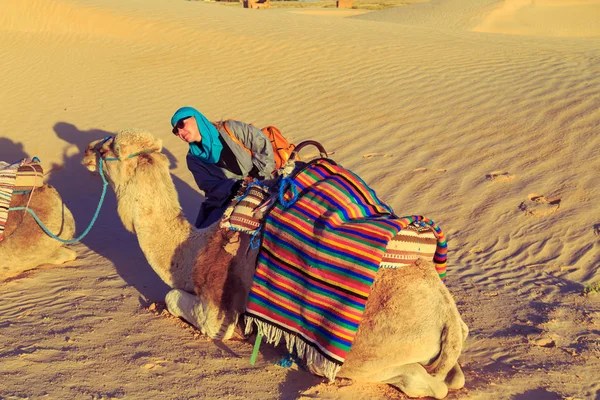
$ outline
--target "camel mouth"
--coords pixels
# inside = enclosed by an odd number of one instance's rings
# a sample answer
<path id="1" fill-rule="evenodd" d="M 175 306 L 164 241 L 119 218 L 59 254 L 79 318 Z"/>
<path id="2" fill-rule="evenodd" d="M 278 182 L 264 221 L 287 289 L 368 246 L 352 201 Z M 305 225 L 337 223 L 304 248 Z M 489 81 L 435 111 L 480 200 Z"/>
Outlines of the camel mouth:
<path id="1" fill-rule="evenodd" d="M 98 165 L 97 154 L 94 150 L 90 150 L 89 147 L 84 154 L 84 155 L 81 161 L 81 164 L 89 171 L 93 173 L 97 173 L 98 171 Z"/>
<path id="2" fill-rule="evenodd" d="M 96 162 L 82 162 L 83 166 L 95 175 L 97 175 L 98 171 L 97 165 Z"/>
<path id="3" fill-rule="evenodd" d="M 92 173 L 97 174 L 98 170 L 98 158 L 101 144 L 104 139 L 99 139 L 101 140 L 96 140 L 90 143 L 85 151 L 81 161 L 81 164 Z"/>

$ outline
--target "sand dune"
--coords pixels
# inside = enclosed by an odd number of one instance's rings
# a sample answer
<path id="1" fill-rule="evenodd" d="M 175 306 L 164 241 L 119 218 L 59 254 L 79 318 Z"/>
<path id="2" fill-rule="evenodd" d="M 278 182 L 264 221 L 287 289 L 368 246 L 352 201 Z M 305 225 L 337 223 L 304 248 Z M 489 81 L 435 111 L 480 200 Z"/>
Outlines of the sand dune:
<path id="1" fill-rule="evenodd" d="M 472 333 L 462 359 L 468 386 L 448 397 L 473 399 L 596 398 L 600 392 L 597 374 L 600 363 L 600 297 L 581 295 L 584 287 L 600 280 L 600 200 L 600 44 L 596 1 L 545 1 L 439 0 L 345 18 L 308 14 L 286 9 L 252 10 L 179 0 L 6 0 L 0 3 L 1 115 L 0 161 L 38 155 L 49 174 L 47 180 L 60 191 L 82 231 L 90 220 L 100 195 L 101 181 L 91 178 L 79 163 L 86 143 L 130 126 L 146 128 L 162 138 L 185 213 L 192 220 L 202 199 L 184 162 L 186 147 L 170 134 L 169 117 L 180 105 L 194 105 L 211 119 L 236 118 L 260 125 L 275 124 L 294 142 L 313 138 L 335 153 L 334 159 L 360 175 L 399 215 L 424 214 L 438 223 L 449 238 L 448 284 Z M 38 269 L 21 278 L 0 284 L 0 398 L 293 398 L 404 398 L 390 387 L 371 385 L 325 384 L 303 371 L 275 366 L 282 353 L 264 345 L 256 366 L 247 365 L 252 346 L 250 342 L 213 343 L 175 320 L 146 309 L 151 301 L 161 301 L 167 289 L 146 263 L 134 237 L 125 231 L 116 215 L 114 194 L 109 195 L 95 227 L 81 243 L 73 246 L 80 258 L 61 267 Z"/>
<path id="2" fill-rule="evenodd" d="M 476 27 L 474 31 L 498 33 L 544 36 L 558 36 L 587 37 L 600 36 L 600 1 L 594 0 L 537 0 L 506 0 L 496 9 L 492 12 Z"/>

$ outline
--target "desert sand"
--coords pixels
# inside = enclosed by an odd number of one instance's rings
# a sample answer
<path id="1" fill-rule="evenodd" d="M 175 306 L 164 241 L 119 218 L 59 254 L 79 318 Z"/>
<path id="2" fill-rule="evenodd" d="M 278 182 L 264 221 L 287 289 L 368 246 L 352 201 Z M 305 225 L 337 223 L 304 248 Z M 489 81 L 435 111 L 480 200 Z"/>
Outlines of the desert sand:
<path id="1" fill-rule="evenodd" d="M 251 10 L 203 2 L 176 0 L 5 0 L 0 3 L 0 132 L 0 161 L 38 156 L 47 172 L 46 181 L 57 188 L 76 219 L 78 235 L 89 225 L 103 186 L 79 163 L 87 143 L 129 127 L 145 128 L 162 138 L 184 211 L 192 221 L 203 198 L 185 164 L 186 146 L 170 133 L 169 118 L 179 106 L 193 105 L 211 119 L 234 118 L 260 126 L 277 125 L 292 142 L 313 139 L 322 143 L 336 161 L 360 175 L 399 215 L 426 215 L 445 230 L 449 244 L 448 286 L 471 333 L 460 361 L 466 376 L 466 388 L 449 393 L 450 399 L 600 399 L 600 293 L 582 294 L 600 278 L 600 0 L 436 0 L 368 13 L 284 9 Z M 256 365 L 250 367 L 251 341 L 213 342 L 163 311 L 161 304 L 168 289 L 148 266 L 134 236 L 125 230 L 117 217 L 114 193 L 109 192 L 97 223 L 82 241 L 70 247 L 78 253 L 77 260 L 55 267 L 42 266 L 0 284 L 0 399 L 297 399 L 402 399 L 406 396 L 385 385 L 362 385 L 339 379 L 330 385 L 298 367 L 286 368 L 276 364 L 286 353 L 263 343 Z"/>

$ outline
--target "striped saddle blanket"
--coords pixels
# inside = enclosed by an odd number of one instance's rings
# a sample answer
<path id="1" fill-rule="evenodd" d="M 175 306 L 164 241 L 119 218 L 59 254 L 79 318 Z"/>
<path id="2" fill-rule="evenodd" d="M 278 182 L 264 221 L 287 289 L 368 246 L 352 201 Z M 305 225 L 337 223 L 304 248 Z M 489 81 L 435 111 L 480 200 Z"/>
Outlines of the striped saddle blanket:
<path id="1" fill-rule="evenodd" d="M 294 177 L 280 193 L 280 198 L 267 216 L 261 248 L 246 311 L 247 333 L 256 325 L 269 343 L 278 343 L 283 337 L 290 353 L 296 352 L 308 365 L 313 364 L 331 380 L 335 378 L 350 349 L 363 314 L 372 284 L 380 266 L 396 267 L 412 263 L 418 256 L 408 255 L 401 248 L 403 243 L 414 245 L 417 254 L 433 257 L 441 278 L 445 278 L 446 244 L 442 232 L 433 222 L 421 216 L 397 217 L 357 175 L 328 159 L 319 159 L 310 163 Z M 436 242 L 433 247 L 432 231 Z"/>
<path id="2" fill-rule="evenodd" d="M 4 237 L 4 232 L 8 217 L 8 212 L 12 197 L 14 191 L 21 190 L 30 190 L 35 187 L 40 187 L 43 183 L 43 171 L 39 163 L 35 162 L 26 163 L 24 159 L 11 164 L 0 160 L 0 242 Z"/>

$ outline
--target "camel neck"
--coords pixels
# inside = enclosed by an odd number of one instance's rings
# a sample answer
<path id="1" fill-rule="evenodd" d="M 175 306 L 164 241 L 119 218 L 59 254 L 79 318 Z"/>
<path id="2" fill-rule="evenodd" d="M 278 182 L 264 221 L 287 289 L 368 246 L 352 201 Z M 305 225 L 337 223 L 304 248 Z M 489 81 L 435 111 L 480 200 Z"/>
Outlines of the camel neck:
<path id="1" fill-rule="evenodd" d="M 193 293 L 193 286 L 189 278 L 193 264 L 190 260 L 194 260 L 199 247 L 189 245 L 198 234 L 184 217 L 183 213 L 179 213 L 176 217 L 164 215 L 163 213 L 151 212 L 150 215 L 163 215 L 160 217 L 137 216 L 133 222 L 139 244 L 148 262 L 152 268 L 167 285 L 173 288 L 181 289 Z"/>

